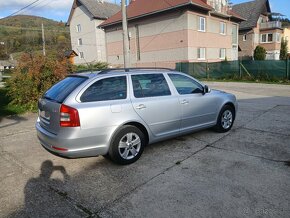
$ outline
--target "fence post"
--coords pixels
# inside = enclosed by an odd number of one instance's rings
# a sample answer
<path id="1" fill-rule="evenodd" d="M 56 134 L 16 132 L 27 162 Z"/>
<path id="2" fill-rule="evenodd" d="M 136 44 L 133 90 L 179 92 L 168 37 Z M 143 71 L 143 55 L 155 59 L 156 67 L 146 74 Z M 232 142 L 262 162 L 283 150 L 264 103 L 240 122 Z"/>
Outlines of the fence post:
<path id="1" fill-rule="evenodd" d="M 238 61 L 239 65 L 239 78 L 242 79 L 242 70 L 241 61 L 240 60 Z"/>
<path id="2" fill-rule="evenodd" d="M 209 73 L 208 64 L 208 60 L 206 63 L 206 76 L 208 80 L 209 78 Z"/>
<path id="3" fill-rule="evenodd" d="M 290 79 L 289 74 L 289 57 L 287 57 L 286 62 L 286 80 Z"/>

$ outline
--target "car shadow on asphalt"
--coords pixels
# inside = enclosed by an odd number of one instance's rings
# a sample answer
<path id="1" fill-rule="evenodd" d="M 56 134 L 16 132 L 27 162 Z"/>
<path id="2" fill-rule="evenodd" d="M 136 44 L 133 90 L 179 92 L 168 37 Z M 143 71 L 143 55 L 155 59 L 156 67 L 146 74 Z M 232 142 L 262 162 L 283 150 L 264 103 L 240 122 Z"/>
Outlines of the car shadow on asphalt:
<path id="1" fill-rule="evenodd" d="M 16 115 L 11 115 L 13 116 L 8 116 L 4 118 L 0 116 L 0 125 L 0 129 L 3 128 L 11 126 L 16 125 L 24 121 L 27 121 L 28 119 L 24 117 Z M 3 124 L 1 123 L 2 121 L 6 121 Z"/>

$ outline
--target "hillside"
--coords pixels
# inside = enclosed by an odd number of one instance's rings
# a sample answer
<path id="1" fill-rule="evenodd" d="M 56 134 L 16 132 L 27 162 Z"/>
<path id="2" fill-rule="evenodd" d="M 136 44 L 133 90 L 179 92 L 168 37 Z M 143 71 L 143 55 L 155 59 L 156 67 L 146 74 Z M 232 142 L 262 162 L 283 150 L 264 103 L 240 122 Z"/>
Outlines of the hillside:
<path id="1" fill-rule="evenodd" d="M 38 51 L 42 49 L 42 39 L 41 24 L 43 23 L 45 29 L 45 33 L 46 49 L 49 53 L 60 53 L 65 50 L 70 48 L 70 39 L 69 30 L 64 23 L 55 21 L 41 17 L 24 15 L 18 15 L 8 18 L 0 19 L 0 59 L 6 59 L 10 54 L 28 51 L 31 52 Z"/>

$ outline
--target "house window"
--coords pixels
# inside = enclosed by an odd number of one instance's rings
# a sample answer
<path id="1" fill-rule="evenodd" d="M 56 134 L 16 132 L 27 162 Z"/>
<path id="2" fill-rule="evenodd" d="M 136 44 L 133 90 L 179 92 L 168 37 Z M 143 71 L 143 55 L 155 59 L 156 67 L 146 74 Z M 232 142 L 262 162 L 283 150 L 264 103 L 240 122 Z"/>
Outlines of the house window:
<path id="1" fill-rule="evenodd" d="M 200 60 L 205 60 L 205 48 L 198 48 L 197 52 L 198 54 L 197 53 L 197 58 Z"/>
<path id="2" fill-rule="evenodd" d="M 273 42 L 273 33 L 269 33 L 267 34 L 262 34 L 261 37 L 261 43 L 269 43 Z"/>
<path id="3" fill-rule="evenodd" d="M 138 61 L 141 60 L 140 44 L 140 40 L 139 29 L 139 25 L 137 25 L 135 26 L 136 30 L 136 45 L 137 49 L 136 47 L 137 52 L 136 50 L 137 54 L 137 59 Z"/>
<path id="4" fill-rule="evenodd" d="M 247 41 L 247 34 L 244 34 L 243 37 L 243 41 Z"/>
<path id="5" fill-rule="evenodd" d="M 265 43 L 266 41 L 267 43 L 267 34 L 262 34 L 261 38 L 261 42 Z"/>
<path id="6" fill-rule="evenodd" d="M 199 24 L 198 31 L 200 31 L 205 32 L 206 26 L 206 21 L 205 17 L 199 17 Z"/>
<path id="7" fill-rule="evenodd" d="M 219 54 L 219 58 L 221 59 L 225 59 L 226 53 L 226 49 L 225 48 L 221 48 Z"/>
<path id="8" fill-rule="evenodd" d="M 76 27 L 76 31 L 79 32 L 81 32 L 81 25 L 79 23 Z"/>
<path id="9" fill-rule="evenodd" d="M 268 42 L 273 42 L 273 34 L 268 34 Z"/>
<path id="10" fill-rule="evenodd" d="M 79 54 L 80 59 L 84 59 L 84 54 L 85 53 L 81 52 Z"/>
<path id="11" fill-rule="evenodd" d="M 226 33 L 226 23 L 224 22 L 220 22 L 220 34 L 225 35 Z"/>
<path id="12" fill-rule="evenodd" d="M 236 25 L 232 25 L 232 44 L 233 44 L 237 45 L 238 43 L 238 26 Z"/>
<path id="13" fill-rule="evenodd" d="M 281 37 L 280 33 L 276 33 L 276 42 L 279 42 L 277 43 L 281 42 Z"/>
<path id="14" fill-rule="evenodd" d="M 80 46 L 84 43 L 82 43 L 82 38 L 79 38 L 78 41 L 78 46 Z"/>

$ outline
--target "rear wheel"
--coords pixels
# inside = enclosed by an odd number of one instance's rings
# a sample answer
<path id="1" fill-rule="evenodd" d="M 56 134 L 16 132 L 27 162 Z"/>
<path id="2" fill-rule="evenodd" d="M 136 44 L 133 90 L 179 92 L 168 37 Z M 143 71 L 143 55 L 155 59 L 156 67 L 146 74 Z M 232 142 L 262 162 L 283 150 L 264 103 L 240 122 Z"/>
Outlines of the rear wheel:
<path id="1" fill-rule="evenodd" d="M 138 160 L 142 154 L 144 149 L 145 143 L 145 137 L 142 131 L 137 128 L 137 127 L 127 125 L 129 126 L 123 126 L 115 135 L 110 146 L 109 153 L 111 160 L 119 164 L 130 164 Z"/>
<path id="2" fill-rule="evenodd" d="M 225 105 L 221 110 L 219 114 L 219 115 L 216 126 L 213 128 L 218 132 L 222 132 L 220 133 L 228 132 L 232 127 L 234 122 L 235 116 L 235 111 L 233 107 L 229 105 Z"/>

